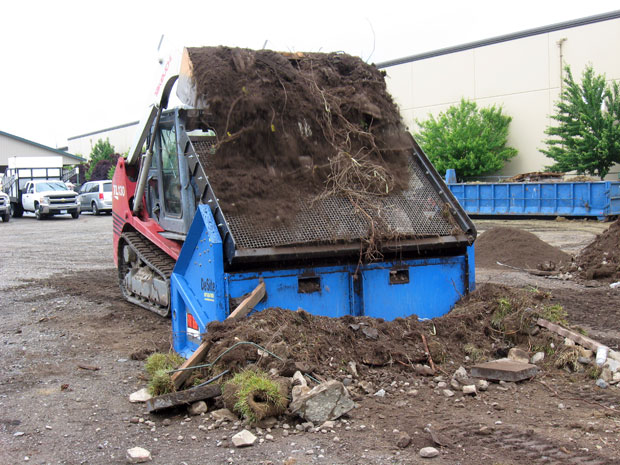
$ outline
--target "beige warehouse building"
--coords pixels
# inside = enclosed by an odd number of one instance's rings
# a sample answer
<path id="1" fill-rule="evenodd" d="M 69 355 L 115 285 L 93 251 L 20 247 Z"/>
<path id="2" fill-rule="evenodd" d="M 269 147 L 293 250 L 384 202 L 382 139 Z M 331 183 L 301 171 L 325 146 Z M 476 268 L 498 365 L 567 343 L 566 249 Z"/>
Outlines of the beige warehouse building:
<path id="1" fill-rule="evenodd" d="M 555 103 L 559 98 L 562 86 L 563 66 L 570 65 L 575 80 L 579 81 L 585 65 L 591 64 L 597 74 L 606 74 L 607 80 L 620 80 L 620 10 L 609 13 L 517 33 L 386 62 L 379 64 L 387 73 L 388 88 L 399 105 L 405 121 L 413 131 L 417 130 L 416 120 L 424 120 L 431 114 L 436 115 L 463 98 L 473 100 L 483 107 L 494 105 L 502 106 L 506 114 L 512 117 L 510 129 L 509 144 L 518 150 L 518 155 L 506 165 L 500 174 L 509 176 L 520 173 L 542 170 L 553 161 L 538 151 L 545 146 L 545 130 L 552 121 L 549 116 L 555 113 Z M 617 179 L 620 170 L 617 165 L 610 172 L 608 179 Z"/>

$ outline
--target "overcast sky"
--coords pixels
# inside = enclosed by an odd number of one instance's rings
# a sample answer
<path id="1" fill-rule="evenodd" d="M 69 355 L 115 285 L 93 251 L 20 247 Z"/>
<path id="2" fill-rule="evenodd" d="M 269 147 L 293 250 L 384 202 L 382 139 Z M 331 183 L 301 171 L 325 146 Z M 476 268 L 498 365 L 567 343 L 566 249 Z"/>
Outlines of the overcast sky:
<path id="1" fill-rule="evenodd" d="M 180 0 L 34 1 L 23 0 L 3 3 L 0 42 L 1 55 L 0 84 L 2 99 L 0 114 L 0 130 L 54 147 L 65 146 L 69 137 L 140 119 L 146 107 L 157 77 L 157 47 L 162 35 L 176 43 L 190 45 L 226 45 L 261 49 L 266 41 L 269 49 L 289 51 L 344 51 L 375 63 L 436 49 L 620 9 L 618 1 L 530 0 L 511 1 L 489 0 L 330 1 L 314 0 L 300 2 L 272 0 L 262 1 L 188 1 Z"/>

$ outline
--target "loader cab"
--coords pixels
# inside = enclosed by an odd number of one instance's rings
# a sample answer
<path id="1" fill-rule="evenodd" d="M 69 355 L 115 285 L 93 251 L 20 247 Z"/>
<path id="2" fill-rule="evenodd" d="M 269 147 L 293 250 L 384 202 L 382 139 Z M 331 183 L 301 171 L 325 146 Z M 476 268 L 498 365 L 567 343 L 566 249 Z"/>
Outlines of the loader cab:
<path id="1" fill-rule="evenodd" d="M 158 222 L 165 231 L 159 234 L 170 239 L 183 240 L 192 222 L 196 207 L 194 194 L 190 182 L 183 142 L 187 138 L 183 122 L 179 118 L 178 109 L 163 112 L 159 125 L 149 137 L 155 137 L 152 161 L 147 180 L 146 201 L 149 216 Z"/>

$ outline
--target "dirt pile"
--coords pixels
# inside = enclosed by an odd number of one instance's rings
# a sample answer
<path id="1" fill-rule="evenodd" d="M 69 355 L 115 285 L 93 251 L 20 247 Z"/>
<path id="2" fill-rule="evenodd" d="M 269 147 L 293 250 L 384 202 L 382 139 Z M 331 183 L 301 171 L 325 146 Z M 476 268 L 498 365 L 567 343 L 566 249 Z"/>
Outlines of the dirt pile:
<path id="1" fill-rule="evenodd" d="M 577 266 L 581 269 L 580 276 L 586 279 L 595 279 L 609 281 L 616 281 L 620 280 L 620 221 L 616 221 L 610 225 L 608 229 L 597 237 L 592 243 L 585 247 L 575 259 Z"/>
<path id="2" fill-rule="evenodd" d="M 383 73 L 359 58 L 340 53 L 308 53 L 284 54 L 266 50 L 253 50 L 222 47 L 189 48 L 197 92 L 210 112 L 209 124 L 217 133 L 216 153 L 203 158 L 212 184 L 227 214 L 259 216 L 270 222 L 277 221 L 285 222 L 293 217 L 299 198 L 307 200 L 326 192 L 336 196 L 360 192 L 369 197 L 403 189 L 408 183 L 407 154 L 412 145 L 411 137 L 406 131 L 397 107 L 387 92 Z"/>
<path id="3" fill-rule="evenodd" d="M 281 373 L 301 368 L 308 372 L 326 378 L 340 378 L 348 372 L 348 362 L 356 362 L 361 377 L 365 367 L 384 367 L 391 370 L 411 372 L 415 365 L 429 363 L 422 336 L 426 338 L 433 361 L 440 367 L 445 362 L 463 363 L 467 355 L 476 360 L 505 356 L 509 347 L 526 342 L 530 345 L 544 345 L 543 339 L 551 337 L 547 334 L 539 334 L 536 340 L 528 334 L 530 321 L 537 315 L 547 315 L 550 294 L 489 284 L 483 286 L 459 302 L 449 314 L 431 321 L 419 321 L 415 315 L 390 321 L 365 317 L 348 316 L 340 318 L 315 316 L 303 311 L 292 311 L 274 308 L 255 313 L 245 319 L 233 322 L 210 322 L 204 341 L 211 345 L 205 360 L 211 361 L 241 341 L 249 341 L 266 348 L 288 362 L 283 363 L 270 356 L 261 355 L 254 345 L 241 345 L 223 355 L 212 372 L 204 376 L 216 375 L 225 369 L 237 371 L 252 363 L 257 363 L 264 368 L 277 368 Z M 295 369 L 287 367 L 293 362 L 297 364 Z"/>
<path id="4" fill-rule="evenodd" d="M 479 236 L 475 243 L 475 254 L 476 266 L 487 268 L 507 269 L 496 263 L 498 262 L 518 268 L 529 269 L 537 269 L 543 263 L 546 269 L 553 268 L 563 263 L 565 264 L 571 262 L 571 256 L 541 240 L 535 234 L 515 228 L 503 227 L 497 227 L 486 231 Z M 549 267 L 549 263 L 554 265 Z"/>

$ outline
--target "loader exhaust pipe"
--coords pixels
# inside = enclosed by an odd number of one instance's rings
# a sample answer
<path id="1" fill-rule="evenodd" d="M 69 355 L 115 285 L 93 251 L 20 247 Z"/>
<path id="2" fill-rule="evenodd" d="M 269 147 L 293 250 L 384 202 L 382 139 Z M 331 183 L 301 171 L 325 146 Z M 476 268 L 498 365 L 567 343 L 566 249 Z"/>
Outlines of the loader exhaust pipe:
<path id="1" fill-rule="evenodd" d="M 151 139 L 146 153 L 143 157 L 143 162 L 140 169 L 139 179 L 134 196 L 133 214 L 137 215 L 142 207 L 142 201 L 148 175 L 152 160 L 155 136 L 160 120 L 163 108 L 163 106 L 159 105 L 156 117 L 151 134 Z"/>

